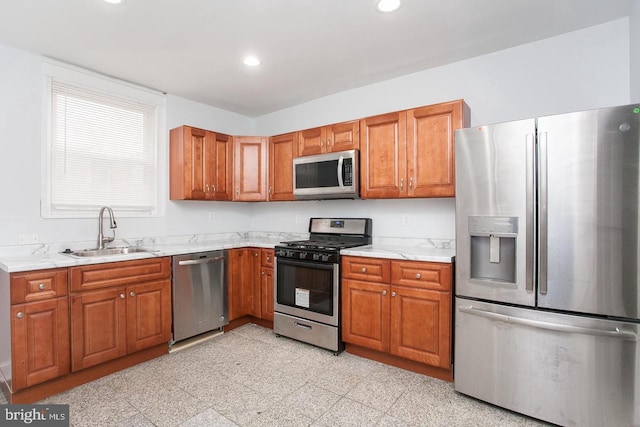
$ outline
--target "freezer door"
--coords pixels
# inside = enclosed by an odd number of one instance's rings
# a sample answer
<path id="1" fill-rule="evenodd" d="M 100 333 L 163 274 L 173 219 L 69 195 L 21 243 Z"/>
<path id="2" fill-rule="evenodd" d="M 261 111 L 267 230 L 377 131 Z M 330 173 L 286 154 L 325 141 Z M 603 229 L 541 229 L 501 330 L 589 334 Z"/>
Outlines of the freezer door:
<path id="1" fill-rule="evenodd" d="M 494 125 L 458 130 L 455 135 L 456 177 L 456 294 L 464 296 L 531 306 L 535 305 L 535 297 L 533 276 L 535 251 L 534 246 L 535 197 L 534 152 L 535 120 L 531 119 Z"/>
<path id="2" fill-rule="evenodd" d="M 636 319 L 640 317 L 638 229 L 639 213 L 640 105 L 626 106 L 538 118 L 538 143 L 540 167 L 539 198 L 539 307 Z"/>
<path id="3" fill-rule="evenodd" d="M 619 322 L 498 305 L 457 298 L 455 306 L 455 350 L 454 383 L 455 390 L 499 406 L 556 424 L 570 426 L 640 426 L 640 348 L 638 342 L 640 324 Z"/>

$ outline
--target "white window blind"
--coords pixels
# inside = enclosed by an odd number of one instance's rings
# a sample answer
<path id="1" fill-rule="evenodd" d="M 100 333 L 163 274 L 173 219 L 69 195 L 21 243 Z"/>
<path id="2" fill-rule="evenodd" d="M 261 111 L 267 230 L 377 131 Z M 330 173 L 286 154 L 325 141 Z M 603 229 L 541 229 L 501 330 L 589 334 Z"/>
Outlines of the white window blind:
<path id="1" fill-rule="evenodd" d="M 156 158 L 158 105 L 144 102 L 99 90 L 58 80 L 54 77 L 49 77 L 50 99 L 48 170 L 49 175 L 47 205 L 42 211 L 52 217 L 75 217 L 92 216 L 103 206 L 111 206 L 119 215 L 132 216 L 149 216 L 157 214 L 157 163 Z"/>

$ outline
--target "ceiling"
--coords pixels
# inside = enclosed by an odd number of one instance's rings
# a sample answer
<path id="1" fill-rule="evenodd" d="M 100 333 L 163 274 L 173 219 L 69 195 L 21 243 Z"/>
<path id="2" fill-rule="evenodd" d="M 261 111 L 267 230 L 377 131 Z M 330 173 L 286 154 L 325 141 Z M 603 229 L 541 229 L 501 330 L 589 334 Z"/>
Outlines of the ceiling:
<path id="1" fill-rule="evenodd" d="M 373 0 L 128 0 L 120 7 L 97 0 L 0 0 L 0 15 L 4 17 L 0 30 L 0 44 L 20 48 L 168 93 L 248 116 L 255 117 L 342 91 L 610 21 L 630 15 L 633 0 L 405 0 L 398 11 L 386 14 L 377 11 Z M 254 68 L 243 66 L 242 59 L 246 53 L 258 54 L 263 64 Z"/>

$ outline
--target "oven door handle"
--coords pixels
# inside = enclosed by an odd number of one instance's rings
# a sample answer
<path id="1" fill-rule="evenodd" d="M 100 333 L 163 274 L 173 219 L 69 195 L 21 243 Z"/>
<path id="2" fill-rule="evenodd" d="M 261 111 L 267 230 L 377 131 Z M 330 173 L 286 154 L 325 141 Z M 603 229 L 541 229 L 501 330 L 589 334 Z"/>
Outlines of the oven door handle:
<path id="1" fill-rule="evenodd" d="M 294 321 L 294 325 L 297 327 L 299 327 L 307 330 L 311 330 L 312 328 L 312 326 L 311 325 L 307 325 L 299 322 L 298 321 Z"/>
<path id="2" fill-rule="evenodd" d="M 305 260 L 303 261 L 299 260 L 295 260 L 288 258 L 276 257 L 276 264 L 297 266 L 309 268 L 314 268 L 321 269 L 330 270 L 334 268 L 335 263 L 320 262 L 311 260 Z"/>

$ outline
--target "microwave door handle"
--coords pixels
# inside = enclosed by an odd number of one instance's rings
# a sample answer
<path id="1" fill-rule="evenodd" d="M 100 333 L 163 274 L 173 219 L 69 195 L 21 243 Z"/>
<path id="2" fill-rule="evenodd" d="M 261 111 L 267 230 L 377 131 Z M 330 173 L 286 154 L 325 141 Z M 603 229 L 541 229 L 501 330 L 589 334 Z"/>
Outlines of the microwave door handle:
<path id="1" fill-rule="evenodd" d="M 344 187 L 343 176 L 342 178 L 343 164 L 344 160 L 343 156 L 340 156 L 338 160 L 337 173 L 337 175 L 339 187 Z"/>

